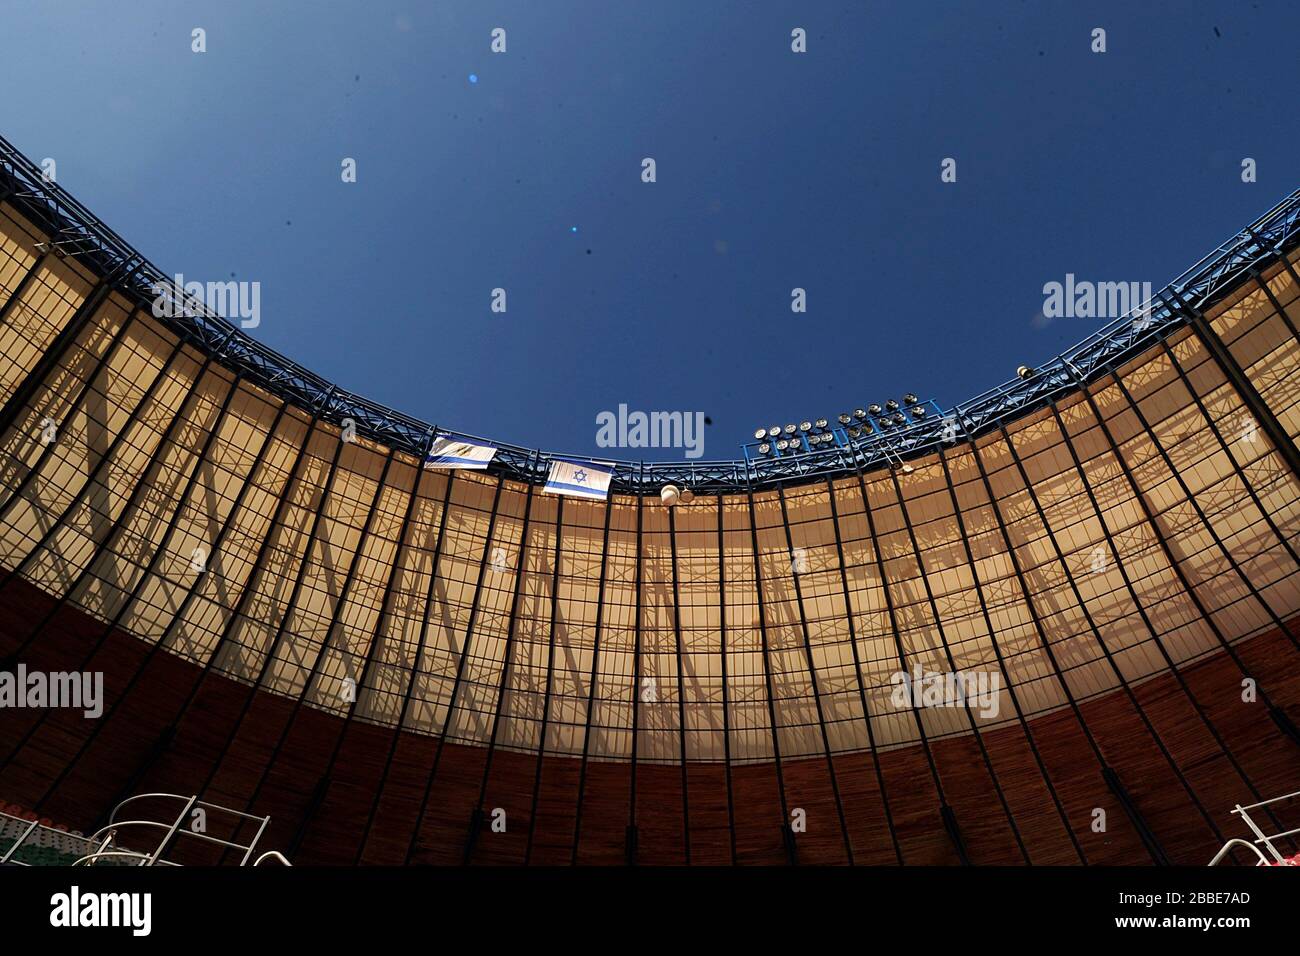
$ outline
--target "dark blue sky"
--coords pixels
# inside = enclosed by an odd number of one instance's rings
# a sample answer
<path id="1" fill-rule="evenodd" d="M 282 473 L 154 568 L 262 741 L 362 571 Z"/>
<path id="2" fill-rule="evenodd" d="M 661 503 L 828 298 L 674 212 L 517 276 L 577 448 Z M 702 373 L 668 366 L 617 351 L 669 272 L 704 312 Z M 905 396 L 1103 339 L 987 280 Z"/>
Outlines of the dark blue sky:
<path id="1" fill-rule="evenodd" d="M 910 390 L 947 406 L 1010 378 L 1015 366 L 1051 357 L 1103 323 L 1087 319 L 1035 320 L 1050 280 L 1149 281 L 1158 288 L 1300 183 L 1293 88 L 1300 9 L 1294 2 L 982 2 L 470 2 L 193 3 L 135 0 L 127 6 L 98 2 L 6 4 L 3 134 L 35 160 L 56 158 L 60 182 L 169 274 L 261 282 L 262 323 L 252 335 L 343 386 L 440 425 L 550 450 L 636 459 L 642 452 L 597 449 L 595 415 L 618 406 L 709 414 L 704 458 L 734 458 L 755 425 L 826 415 Z M 808 313 L 790 312 L 791 288 L 807 289 Z M 808 53 L 791 53 L 791 28 L 807 29 Z M 358 183 L 340 182 L 342 158 L 358 160 Z M 492 288 L 507 289 L 508 313 L 489 311 Z M 507 29 L 507 53 L 489 52 L 492 28 Z M 206 29 L 208 53 L 191 53 L 191 28 Z M 1241 183 L 1242 158 L 1258 161 L 1258 183 Z M 656 158 L 658 182 L 641 183 L 641 159 Z M 1090 52 L 1092 28 L 1106 28 L 1108 52 Z M 943 158 L 957 159 L 957 183 L 940 183 Z M 645 458 L 682 458 L 681 450 L 647 450 Z"/>

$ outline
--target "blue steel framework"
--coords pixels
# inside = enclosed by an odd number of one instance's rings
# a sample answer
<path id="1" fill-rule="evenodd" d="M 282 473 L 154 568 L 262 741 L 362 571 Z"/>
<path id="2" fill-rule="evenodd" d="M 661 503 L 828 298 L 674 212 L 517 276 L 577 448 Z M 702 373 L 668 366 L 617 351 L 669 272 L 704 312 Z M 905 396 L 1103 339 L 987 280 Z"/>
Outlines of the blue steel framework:
<path id="1" fill-rule="evenodd" d="M 1190 323 L 1226 290 L 1277 260 L 1300 242 L 1300 190 L 1296 190 L 1251 224 L 1222 243 L 1136 310 L 1110 323 L 1029 374 L 993 388 L 939 415 L 891 431 L 800 455 L 707 462 L 615 462 L 610 491 L 634 494 L 654 493 L 670 482 L 701 492 L 740 492 L 847 475 L 931 453 L 958 439 L 975 438 L 1111 372 L 1123 362 Z M 351 420 L 357 433 L 421 459 L 435 435 L 465 437 L 499 447 L 488 472 L 532 484 L 544 482 L 553 456 L 587 462 L 595 459 L 547 453 L 438 428 L 339 388 L 253 339 L 225 319 L 201 308 L 157 320 L 239 376 L 337 426 Z M 151 308 L 157 286 L 172 287 L 172 279 L 110 229 L 4 138 L 0 136 L 0 195 L 53 238 L 49 246 L 56 254 L 79 260 L 141 308 Z"/>

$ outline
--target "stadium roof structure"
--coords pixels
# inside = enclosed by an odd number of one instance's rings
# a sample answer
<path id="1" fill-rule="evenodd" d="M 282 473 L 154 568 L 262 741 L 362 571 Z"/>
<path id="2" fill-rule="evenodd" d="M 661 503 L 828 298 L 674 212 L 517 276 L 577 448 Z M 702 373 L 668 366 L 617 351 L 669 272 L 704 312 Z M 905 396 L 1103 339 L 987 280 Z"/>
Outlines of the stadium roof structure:
<path id="1" fill-rule="evenodd" d="M 1284 809 L 1264 798 L 1295 792 L 1300 710 L 1300 482 L 1299 193 L 1291 195 L 1159 293 L 1148 311 L 1115 322 L 1033 373 L 955 407 L 962 428 L 950 443 L 930 420 L 876 443 L 756 463 L 620 464 L 607 502 L 543 494 L 546 454 L 507 446 L 486 473 L 423 469 L 434 428 L 329 385 L 214 315 L 155 317 L 152 286 L 168 279 L 5 142 L 0 145 L 0 672 L 103 674 L 102 715 L 33 701 L 0 719 L 0 799 L 93 830 L 134 793 L 182 793 L 267 823 L 261 846 L 312 863 L 1206 863 L 1234 832 L 1233 806 L 1250 803 L 1280 833 Z M 670 481 L 694 490 L 692 503 L 664 508 L 656 495 Z"/>
<path id="2" fill-rule="evenodd" d="M 887 437 L 874 434 L 843 448 L 815 449 L 793 458 L 671 463 L 616 461 L 611 489 L 631 493 L 654 493 L 669 482 L 706 492 L 733 491 L 841 475 L 924 454 L 950 443 L 944 422 L 954 420 L 961 436 L 972 439 L 1113 371 L 1122 362 L 1191 321 L 1224 292 L 1274 262 L 1300 241 L 1300 193 L 1299 189 L 1186 270 L 1153 297 L 1035 370 L 1028 380 L 1016 378 L 957 405 L 938 418 L 911 423 Z M 437 435 L 477 438 L 412 418 L 334 385 L 245 334 L 240 328 L 201 305 L 165 319 L 172 331 L 221 360 L 245 378 L 334 424 L 353 423 L 358 433 L 401 451 L 423 456 Z M 143 306 L 157 299 L 157 288 L 174 282 L 48 177 L 8 141 L 0 137 L 0 163 L 9 200 L 51 237 L 55 247 L 85 263 Z M 499 450 L 490 471 L 520 481 L 544 482 L 550 459 L 597 461 L 491 441 Z"/>

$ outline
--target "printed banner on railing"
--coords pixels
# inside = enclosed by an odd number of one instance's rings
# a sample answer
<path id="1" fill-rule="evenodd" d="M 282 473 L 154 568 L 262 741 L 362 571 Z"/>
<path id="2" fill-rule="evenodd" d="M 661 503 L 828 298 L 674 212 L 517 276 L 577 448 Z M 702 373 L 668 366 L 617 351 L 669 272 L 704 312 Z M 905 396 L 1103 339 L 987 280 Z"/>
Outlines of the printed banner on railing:
<path id="1" fill-rule="evenodd" d="M 485 469 L 496 453 L 497 447 L 480 445 L 471 442 L 443 437 L 436 439 L 424 463 L 425 469 Z"/>
<path id="2" fill-rule="evenodd" d="M 561 460 L 552 460 L 548 474 L 548 479 L 543 491 L 558 494 L 602 500 L 606 500 L 613 469 L 587 462 L 580 463 Z"/>

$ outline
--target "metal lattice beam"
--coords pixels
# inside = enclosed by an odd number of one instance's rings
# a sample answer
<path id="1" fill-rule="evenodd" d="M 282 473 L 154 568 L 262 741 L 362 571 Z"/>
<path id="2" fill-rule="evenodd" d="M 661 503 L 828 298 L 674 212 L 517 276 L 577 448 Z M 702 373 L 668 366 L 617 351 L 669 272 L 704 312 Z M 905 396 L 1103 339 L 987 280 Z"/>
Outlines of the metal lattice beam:
<path id="1" fill-rule="evenodd" d="M 944 445 L 946 420 L 956 420 L 961 432 L 973 438 L 1047 404 L 1108 372 L 1187 323 L 1186 316 L 1167 307 L 1166 298 L 1203 310 L 1256 270 L 1266 267 L 1300 244 L 1300 193 L 1298 189 L 1197 262 L 1150 300 L 1044 364 L 1028 380 L 1014 379 L 955 406 L 939 418 L 913 423 L 890 434 L 796 456 L 749 462 L 742 460 L 679 463 L 615 462 L 610 488 L 615 493 L 653 493 L 669 482 L 700 492 L 742 492 L 841 476 L 934 452 Z M 338 387 L 250 337 L 227 320 L 201 307 L 158 318 L 163 325 L 247 380 L 337 426 L 352 422 L 357 433 L 410 456 L 422 456 L 432 426 Z M 49 246 L 59 255 L 79 260 L 137 305 L 151 308 L 160 286 L 171 288 L 174 281 L 55 183 L 47 181 L 40 168 L 0 136 L 0 194 L 50 237 Z M 499 450 L 489 472 L 532 484 L 544 482 L 552 457 L 594 462 L 581 456 L 561 456 L 491 441 Z M 462 435 L 445 429 L 436 434 Z"/>

